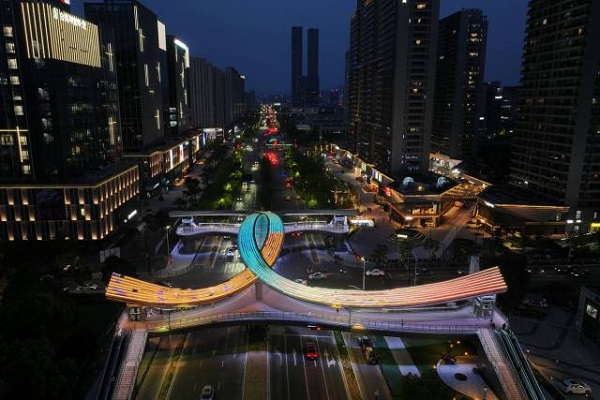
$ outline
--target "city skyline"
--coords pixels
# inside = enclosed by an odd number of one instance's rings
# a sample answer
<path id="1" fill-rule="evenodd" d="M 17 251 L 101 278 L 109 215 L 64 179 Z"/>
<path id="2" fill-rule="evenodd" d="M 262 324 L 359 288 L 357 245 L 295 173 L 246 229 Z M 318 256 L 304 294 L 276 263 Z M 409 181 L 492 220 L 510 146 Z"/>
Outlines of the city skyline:
<path id="1" fill-rule="evenodd" d="M 350 18 L 356 7 L 356 2 L 312 1 L 290 4 L 266 0 L 255 3 L 250 10 L 242 0 L 234 0 L 225 7 L 213 0 L 200 3 L 190 2 L 179 2 L 177 9 L 165 2 L 154 0 L 141 0 L 143 4 L 157 14 L 159 20 L 167 26 L 167 33 L 176 36 L 189 46 L 191 56 L 202 57 L 219 67 L 234 66 L 246 79 L 246 89 L 262 94 L 290 93 L 289 79 L 291 68 L 289 61 L 291 46 L 289 38 L 291 27 L 297 25 L 320 29 L 320 86 L 323 91 L 344 85 L 344 55 L 349 46 Z M 441 4 L 440 19 L 464 8 L 480 8 L 489 20 L 488 50 L 484 80 L 489 81 L 498 80 L 507 85 L 519 84 L 527 1 L 512 0 L 490 4 L 474 0 L 463 0 L 455 1 L 443 0 Z M 72 4 L 73 13 L 83 16 L 83 3 Z"/>

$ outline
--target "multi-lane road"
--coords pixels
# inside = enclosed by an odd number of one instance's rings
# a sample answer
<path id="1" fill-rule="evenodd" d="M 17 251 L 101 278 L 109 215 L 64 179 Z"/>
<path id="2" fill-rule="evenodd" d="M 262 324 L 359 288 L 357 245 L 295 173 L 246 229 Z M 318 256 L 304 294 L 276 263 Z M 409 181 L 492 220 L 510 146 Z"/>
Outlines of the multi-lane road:
<path id="1" fill-rule="evenodd" d="M 140 367 L 137 381 L 138 389 L 136 399 L 151 399 L 163 397 L 170 399 L 198 399 L 203 385 L 213 385 L 218 399 L 246 399 L 261 398 L 298 400 L 303 399 L 335 400 L 352 398 L 332 331 L 315 331 L 299 327 L 274 326 L 264 335 L 264 343 L 259 346 L 258 351 L 247 326 L 233 326 L 224 328 L 197 330 L 183 334 L 175 334 L 150 339 L 147 351 Z M 266 361 L 267 371 L 253 370 L 247 357 L 258 357 Z M 308 343 L 314 344 L 319 355 L 314 359 L 307 358 L 305 353 Z M 265 382 L 265 388 L 247 381 L 252 379 Z"/>

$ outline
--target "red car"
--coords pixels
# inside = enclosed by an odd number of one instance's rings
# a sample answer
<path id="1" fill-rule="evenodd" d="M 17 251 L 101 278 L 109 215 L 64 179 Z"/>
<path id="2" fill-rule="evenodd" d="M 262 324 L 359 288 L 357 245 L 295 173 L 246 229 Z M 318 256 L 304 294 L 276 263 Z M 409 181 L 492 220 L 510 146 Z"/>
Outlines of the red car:
<path id="1" fill-rule="evenodd" d="M 305 355 L 306 353 L 306 358 L 310 360 L 314 360 L 318 358 L 318 352 L 315 343 L 311 342 L 308 342 L 306 346 Z"/>

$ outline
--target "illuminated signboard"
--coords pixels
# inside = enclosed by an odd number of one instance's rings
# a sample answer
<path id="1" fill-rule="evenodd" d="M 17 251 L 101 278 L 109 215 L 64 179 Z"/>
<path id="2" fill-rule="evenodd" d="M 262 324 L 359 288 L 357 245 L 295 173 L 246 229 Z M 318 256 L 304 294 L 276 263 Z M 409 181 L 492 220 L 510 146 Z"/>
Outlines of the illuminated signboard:
<path id="1" fill-rule="evenodd" d="M 31 59 L 54 59 L 99 68 L 101 64 L 99 36 L 97 26 L 85 20 L 48 4 L 40 3 L 29 3 L 25 2 L 20 4 L 21 17 L 24 25 L 26 56 Z"/>

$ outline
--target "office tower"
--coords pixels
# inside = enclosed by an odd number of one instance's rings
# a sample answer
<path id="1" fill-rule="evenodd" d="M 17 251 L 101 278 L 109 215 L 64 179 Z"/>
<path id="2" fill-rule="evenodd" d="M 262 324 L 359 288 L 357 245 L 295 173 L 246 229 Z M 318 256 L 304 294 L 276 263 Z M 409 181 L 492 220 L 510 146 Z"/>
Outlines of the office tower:
<path id="1" fill-rule="evenodd" d="M 171 138 L 182 135 L 190 129 L 189 110 L 189 75 L 190 61 L 189 50 L 186 44 L 173 35 L 167 35 L 167 73 L 168 79 L 163 80 L 163 91 L 164 103 L 166 107 L 165 114 L 165 118 L 166 123 L 165 130 L 166 136 Z"/>
<path id="2" fill-rule="evenodd" d="M 583 0 L 575 2 L 568 0 L 533 0 L 529 2 L 522 69 L 522 88 L 520 92 L 520 109 L 513 142 L 511 170 L 511 181 L 551 200 L 570 207 L 570 216 L 567 222 L 567 231 L 577 233 L 597 230 L 600 207 L 600 123 L 600 80 L 598 76 L 600 61 L 600 0 Z"/>
<path id="3" fill-rule="evenodd" d="M 84 3 L 86 18 L 106 29 L 113 29 L 116 38 L 115 47 L 115 55 L 118 68 L 123 144 L 125 152 L 138 152 L 163 142 L 164 138 L 162 81 L 166 78 L 166 54 L 167 48 L 165 26 L 158 20 L 156 15 L 137 0 L 107 0 L 103 3 Z"/>
<path id="4" fill-rule="evenodd" d="M 348 100 L 348 133 L 353 143 L 353 150 L 365 161 L 373 164 L 380 170 L 392 175 L 427 171 L 429 158 L 435 72 L 435 62 L 439 0 L 408 1 L 386 0 L 359 0 L 351 21 L 347 92 Z"/>
<path id="5" fill-rule="evenodd" d="M 138 167 L 121 161 L 121 141 L 119 123 L 116 70 L 113 56 L 114 38 L 111 31 L 99 30 L 97 25 L 69 13 L 66 7 L 40 2 L 7 1 L 2 3 L 0 47 L 0 95 L 0 223 L 0 240 L 46 240 L 70 238 L 84 240 L 102 239 L 116 229 L 138 192 Z"/>
<path id="6" fill-rule="evenodd" d="M 291 88 L 292 106 L 302 106 L 303 92 L 303 31 L 301 26 L 294 26 L 292 29 L 291 58 Z"/>
<path id="7" fill-rule="evenodd" d="M 225 126 L 232 124 L 239 120 L 245 112 L 245 99 L 244 95 L 245 91 L 245 77 L 238 72 L 234 67 L 226 67 L 224 71 L 225 77 L 224 97 L 225 117 Z"/>
<path id="8" fill-rule="evenodd" d="M 305 80 L 305 86 L 304 90 L 305 94 L 305 106 L 315 107 L 319 105 L 320 101 L 319 65 L 319 30 L 314 28 L 308 29 L 307 44 L 307 74 Z"/>
<path id="9" fill-rule="evenodd" d="M 456 159 L 469 160 L 476 158 L 478 138 L 480 130 L 480 118 L 483 114 L 485 95 L 483 81 L 487 35 L 487 18 L 479 9 L 464 9 L 439 20 L 434 111 L 431 144 L 432 150 Z"/>
<path id="10" fill-rule="evenodd" d="M 195 127 L 200 127 L 204 128 L 211 127 L 216 127 L 215 94 L 215 67 L 203 58 L 197 57 L 191 57 L 190 78 L 191 111 L 192 125 Z"/>

